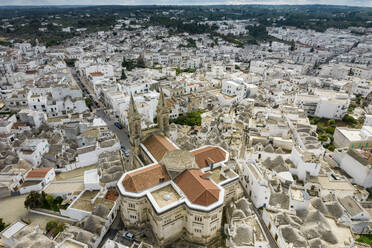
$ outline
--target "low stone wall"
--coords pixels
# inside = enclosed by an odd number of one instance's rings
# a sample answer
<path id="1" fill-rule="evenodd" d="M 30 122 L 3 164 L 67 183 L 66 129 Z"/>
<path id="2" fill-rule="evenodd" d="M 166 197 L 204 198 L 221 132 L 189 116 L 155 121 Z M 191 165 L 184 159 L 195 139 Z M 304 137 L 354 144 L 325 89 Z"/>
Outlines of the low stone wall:
<path id="1" fill-rule="evenodd" d="M 32 213 L 34 213 L 46 216 L 60 219 L 73 222 L 76 222 L 76 220 L 69 218 L 61 216 L 60 214 L 56 212 L 52 212 L 44 209 L 40 209 L 38 208 L 36 209 L 30 209 L 29 211 Z"/>

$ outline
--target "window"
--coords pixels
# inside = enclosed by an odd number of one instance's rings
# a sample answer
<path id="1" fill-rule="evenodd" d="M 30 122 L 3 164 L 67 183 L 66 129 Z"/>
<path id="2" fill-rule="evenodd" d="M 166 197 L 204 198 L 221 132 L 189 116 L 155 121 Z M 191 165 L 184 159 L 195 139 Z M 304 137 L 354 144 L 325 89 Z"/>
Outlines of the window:
<path id="1" fill-rule="evenodd" d="M 194 232 L 197 233 L 201 233 L 201 230 L 199 229 L 194 229 Z"/>
<path id="2" fill-rule="evenodd" d="M 133 215 L 130 215 L 130 218 L 133 219 L 137 219 L 137 216 Z"/>
<path id="3" fill-rule="evenodd" d="M 211 228 L 211 232 L 215 231 L 217 228 L 218 227 L 214 226 Z"/>
<path id="4" fill-rule="evenodd" d="M 213 220 L 217 218 L 217 214 L 216 214 L 212 216 L 211 219 Z"/>
<path id="5" fill-rule="evenodd" d="M 200 222 L 202 222 L 202 217 L 200 216 L 195 216 L 195 221 Z"/>
<path id="6" fill-rule="evenodd" d="M 130 208 L 135 208 L 135 204 L 131 203 L 129 203 L 128 206 Z"/>

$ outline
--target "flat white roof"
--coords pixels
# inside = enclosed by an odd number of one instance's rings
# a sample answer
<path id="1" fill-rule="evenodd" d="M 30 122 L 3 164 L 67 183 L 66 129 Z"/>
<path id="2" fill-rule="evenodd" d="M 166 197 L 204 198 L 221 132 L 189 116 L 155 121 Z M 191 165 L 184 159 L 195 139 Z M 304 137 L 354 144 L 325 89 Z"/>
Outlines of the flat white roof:
<path id="1" fill-rule="evenodd" d="M 338 128 L 339 130 L 348 140 L 353 141 L 358 141 L 363 139 L 360 135 L 360 130 L 356 129 L 342 128 Z"/>
<path id="2" fill-rule="evenodd" d="M 91 169 L 93 170 L 88 170 L 84 172 L 84 184 L 92 184 L 99 183 L 99 176 L 97 170 L 98 169 Z"/>
<path id="3" fill-rule="evenodd" d="M 12 236 L 18 232 L 26 226 L 28 226 L 24 223 L 19 221 L 15 223 L 10 226 L 4 231 L 2 233 L 3 236 L 8 239 L 12 237 Z"/>
<path id="4" fill-rule="evenodd" d="M 232 84 L 236 86 L 236 87 L 240 86 L 240 84 L 234 81 L 230 80 L 226 81 L 226 83 Z"/>

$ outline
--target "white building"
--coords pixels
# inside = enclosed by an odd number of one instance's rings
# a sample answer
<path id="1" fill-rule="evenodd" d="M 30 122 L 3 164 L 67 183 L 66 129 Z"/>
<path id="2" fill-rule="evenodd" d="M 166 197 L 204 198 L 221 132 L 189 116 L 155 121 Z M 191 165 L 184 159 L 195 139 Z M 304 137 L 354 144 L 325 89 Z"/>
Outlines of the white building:
<path id="1" fill-rule="evenodd" d="M 12 114 L 7 115 L 5 114 L 0 116 L 0 133 L 4 133 L 6 134 L 10 133 L 14 123 L 17 121 L 16 115 Z"/>
<path id="2" fill-rule="evenodd" d="M 224 80 L 222 81 L 222 85 L 221 92 L 226 95 L 235 98 L 235 101 L 239 101 L 245 98 L 251 97 L 255 96 L 259 88 L 255 85 L 250 84 L 243 82 L 244 81 L 240 79 L 236 79 L 234 80 Z"/>
<path id="3" fill-rule="evenodd" d="M 369 152 L 361 150 L 352 149 L 336 149 L 334 152 L 333 158 L 342 169 L 351 177 L 352 177 L 351 181 L 354 183 L 366 188 L 372 187 L 372 154 Z"/>
<path id="4" fill-rule="evenodd" d="M 359 149 L 371 149 L 372 145 L 372 126 L 368 126 L 364 125 L 361 129 L 354 129 L 343 127 L 338 127 L 335 129 L 334 138 L 334 143 L 336 147 L 343 147 Z"/>
<path id="5" fill-rule="evenodd" d="M 256 208 L 265 207 L 269 205 L 270 197 L 271 193 L 268 182 L 261 172 L 257 167 L 254 161 L 251 161 L 246 164 L 240 164 L 239 166 L 241 171 L 241 175 L 242 175 L 240 179 L 244 189 L 249 195 L 251 200 Z"/>
<path id="6" fill-rule="evenodd" d="M 54 180 L 55 176 L 55 172 L 53 168 L 45 168 L 41 169 L 34 169 L 32 170 L 26 175 L 25 180 L 21 187 L 19 191 L 20 191 L 21 194 L 26 194 L 32 191 L 38 191 L 43 190 L 45 186 L 47 186 L 50 182 Z"/>
<path id="7" fill-rule="evenodd" d="M 47 119 L 47 115 L 43 112 L 30 110 L 31 109 L 22 109 L 18 114 L 20 121 L 28 124 L 36 128 L 39 128 L 43 122 L 44 123 Z"/>
<path id="8" fill-rule="evenodd" d="M 84 171 L 84 188 L 87 190 L 100 190 L 101 186 L 100 187 L 99 176 L 97 170 L 98 169 L 94 169 L 90 170 Z"/>
<path id="9" fill-rule="evenodd" d="M 49 151 L 49 145 L 47 140 L 45 139 L 26 139 L 21 145 L 18 149 L 17 153 L 20 159 L 23 159 L 32 163 L 34 167 L 35 167 L 40 164 L 42 156 Z"/>
<path id="10" fill-rule="evenodd" d="M 66 115 L 68 113 L 82 113 L 88 111 L 85 101 L 83 97 L 82 92 L 79 88 L 59 87 L 55 87 L 51 88 L 34 88 L 30 90 L 27 97 L 29 109 L 39 111 L 46 112 L 49 117 L 56 116 Z"/>
<path id="11" fill-rule="evenodd" d="M 305 113 L 310 116 L 314 116 L 322 118 L 335 119 L 342 119 L 347 113 L 348 108 L 350 103 L 349 99 L 343 95 L 332 96 L 332 95 L 328 96 L 320 95 L 307 95 L 299 94 L 295 96 L 294 103 L 297 106 L 305 110 Z"/>
<path id="12" fill-rule="evenodd" d="M 290 172 L 295 175 L 299 178 L 299 180 L 305 181 L 306 180 L 311 176 L 318 176 L 321 166 L 321 164 L 319 158 L 314 154 L 310 152 L 303 152 L 300 147 L 296 146 L 292 149 L 290 159 L 294 164 L 297 168 L 290 168 Z"/>

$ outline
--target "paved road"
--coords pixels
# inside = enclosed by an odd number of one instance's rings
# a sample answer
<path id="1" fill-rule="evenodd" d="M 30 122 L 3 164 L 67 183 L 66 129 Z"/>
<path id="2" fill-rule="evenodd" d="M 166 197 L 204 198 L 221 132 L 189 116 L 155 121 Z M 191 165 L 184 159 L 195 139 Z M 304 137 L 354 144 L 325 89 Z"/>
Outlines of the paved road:
<path id="1" fill-rule="evenodd" d="M 112 132 L 116 134 L 116 135 L 119 139 L 121 144 L 125 145 L 126 148 L 129 152 L 130 150 L 130 145 L 128 133 L 124 128 L 122 129 L 117 128 L 114 124 L 117 121 L 110 119 L 112 118 L 108 115 L 107 114 L 104 109 L 100 108 L 102 109 L 96 109 L 95 114 L 98 117 L 104 120 L 107 126 Z"/>
<path id="2" fill-rule="evenodd" d="M 72 67 L 71 72 L 77 83 L 83 92 L 83 96 L 91 98 L 93 102 L 92 111 L 96 113 L 94 114 L 98 117 L 103 119 L 108 127 L 112 132 L 116 134 L 120 141 L 120 143 L 124 145 L 129 152 L 130 150 L 130 144 L 129 140 L 128 131 L 123 128 L 124 129 L 120 129 L 118 128 L 113 124 L 117 121 L 111 118 L 102 107 L 104 106 L 95 95 L 91 88 L 90 88 L 88 84 L 85 83 L 85 80 L 81 80 L 81 79 L 74 68 L 73 69 Z M 96 106 L 98 105 L 94 103 L 96 102 L 101 106 Z"/>

